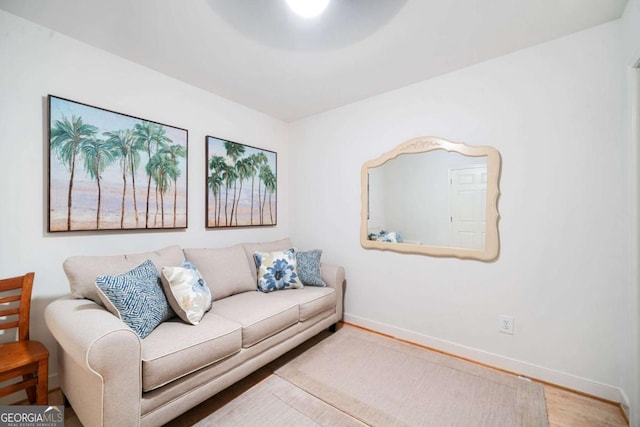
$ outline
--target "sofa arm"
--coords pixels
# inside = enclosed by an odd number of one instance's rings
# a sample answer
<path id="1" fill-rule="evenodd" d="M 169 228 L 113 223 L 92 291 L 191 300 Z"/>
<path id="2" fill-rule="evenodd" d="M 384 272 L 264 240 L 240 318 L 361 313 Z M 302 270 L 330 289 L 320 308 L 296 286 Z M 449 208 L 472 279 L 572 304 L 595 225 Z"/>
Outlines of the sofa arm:
<path id="1" fill-rule="evenodd" d="M 342 320 L 343 314 L 344 293 L 345 275 L 345 271 L 343 267 L 326 263 L 321 263 L 320 267 L 321 275 L 327 286 L 334 288 L 336 290 L 337 298 L 337 303 L 336 312 L 338 315 L 338 319 Z"/>
<path id="2" fill-rule="evenodd" d="M 142 350 L 139 337 L 119 319 L 91 300 L 66 297 L 54 301 L 45 308 L 45 319 L 47 326 L 58 344 L 58 373 L 62 389 L 82 423 L 93 426 L 119 426 L 140 425 L 140 405 L 142 394 L 141 365 Z"/>

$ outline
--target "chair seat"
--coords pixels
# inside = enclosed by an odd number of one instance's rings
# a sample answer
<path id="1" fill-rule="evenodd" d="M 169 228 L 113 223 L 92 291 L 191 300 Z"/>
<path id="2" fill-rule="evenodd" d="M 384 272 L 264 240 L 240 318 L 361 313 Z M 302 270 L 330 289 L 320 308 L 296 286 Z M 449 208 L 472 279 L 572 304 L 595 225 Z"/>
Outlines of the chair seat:
<path id="1" fill-rule="evenodd" d="M 0 344 L 0 370 L 2 372 L 15 369 L 41 361 L 48 358 L 49 352 L 41 342 L 28 340 L 30 341 L 20 341 L 4 343 Z M 2 374 L 0 374 L 0 378 L 2 378 Z"/>
<path id="2" fill-rule="evenodd" d="M 19 376 L 23 378 L 21 382 L 11 384 L 0 389 L 0 397 L 7 396 L 20 390 L 26 390 L 30 402 L 40 405 L 46 405 L 48 402 L 48 362 L 49 352 L 43 344 L 37 341 L 28 340 L 0 344 L 0 383 Z"/>

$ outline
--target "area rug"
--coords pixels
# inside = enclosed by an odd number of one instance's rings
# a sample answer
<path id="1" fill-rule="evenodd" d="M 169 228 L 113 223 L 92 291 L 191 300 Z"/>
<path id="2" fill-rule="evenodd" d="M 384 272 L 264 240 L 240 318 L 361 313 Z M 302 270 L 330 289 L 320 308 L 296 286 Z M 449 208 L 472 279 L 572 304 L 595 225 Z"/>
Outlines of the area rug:
<path id="1" fill-rule="evenodd" d="M 542 385 L 514 376 L 351 327 L 344 327 L 337 332 L 277 370 L 276 375 L 343 412 L 371 426 L 549 426 Z"/>
<path id="2" fill-rule="evenodd" d="M 271 374 L 267 379 L 253 387 L 194 425 L 201 427 L 209 426 L 222 427 L 248 427 L 252 426 L 271 427 L 293 426 L 297 427 L 328 426 L 363 427 L 362 423 L 333 407 L 312 396 L 281 378 Z"/>

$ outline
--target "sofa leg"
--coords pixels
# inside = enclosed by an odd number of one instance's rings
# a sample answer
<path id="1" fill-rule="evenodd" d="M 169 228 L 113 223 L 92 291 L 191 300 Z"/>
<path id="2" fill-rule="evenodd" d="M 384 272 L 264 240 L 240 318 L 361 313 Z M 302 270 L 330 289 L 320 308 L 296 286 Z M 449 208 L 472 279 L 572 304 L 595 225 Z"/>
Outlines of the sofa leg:
<path id="1" fill-rule="evenodd" d="M 328 328 L 330 332 L 335 333 L 337 330 L 337 323 L 332 324 L 329 328 Z"/>

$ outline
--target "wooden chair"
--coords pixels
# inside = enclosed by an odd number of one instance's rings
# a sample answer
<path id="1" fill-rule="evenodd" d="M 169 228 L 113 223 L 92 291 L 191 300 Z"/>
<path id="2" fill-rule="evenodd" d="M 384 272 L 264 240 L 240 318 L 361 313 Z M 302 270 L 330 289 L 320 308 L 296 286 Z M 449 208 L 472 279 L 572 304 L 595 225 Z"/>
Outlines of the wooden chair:
<path id="1" fill-rule="evenodd" d="M 0 331 L 6 336 L 6 330 L 17 329 L 17 341 L 4 342 L 0 343 L 0 385 L 6 382 L 9 384 L 0 387 L 0 398 L 25 389 L 29 400 L 31 404 L 48 405 L 48 351 L 42 343 L 29 340 L 29 328 L 31 296 L 34 278 L 34 273 L 27 273 L 26 275 L 0 280 Z M 18 382 L 10 381 L 16 378 L 21 378 Z"/>

